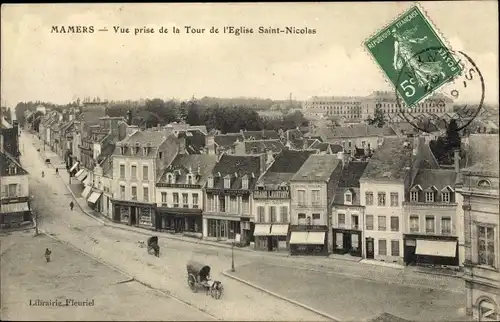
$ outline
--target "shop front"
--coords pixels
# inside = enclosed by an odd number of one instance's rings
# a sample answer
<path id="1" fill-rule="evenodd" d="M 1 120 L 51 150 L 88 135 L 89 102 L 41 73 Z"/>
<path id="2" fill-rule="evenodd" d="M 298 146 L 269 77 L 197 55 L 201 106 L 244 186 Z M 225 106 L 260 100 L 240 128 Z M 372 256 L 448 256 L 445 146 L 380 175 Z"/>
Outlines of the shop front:
<path id="1" fill-rule="evenodd" d="M 159 207 L 157 210 L 157 215 L 155 225 L 155 229 L 159 231 L 165 231 L 173 233 L 177 233 L 198 238 L 202 238 L 202 209 L 176 208 L 171 208 Z"/>
<path id="2" fill-rule="evenodd" d="M 446 266 L 459 266 L 458 245 L 458 238 L 450 236 L 436 236 L 414 235 L 404 235 L 404 260 L 407 265 L 422 265 L 435 266 L 439 265 Z"/>
<path id="3" fill-rule="evenodd" d="M 27 198 L 19 198 L 16 200 L 3 200 L 0 206 L 0 228 L 10 228 L 19 227 L 23 226 L 30 225 L 31 221 L 31 215 L 29 203 Z"/>
<path id="4" fill-rule="evenodd" d="M 334 237 L 335 245 L 333 252 L 337 254 L 344 254 L 348 253 L 353 256 L 362 257 L 361 236 L 361 231 L 357 230 L 341 229 L 333 228 L 332 232 Z"/>
<path id="5" fill-rule="evenodd" d="M 328 254 L 327 236 L 328 228 L 325 226 L 291 226 L 290 241 L 289 239 L 290 255 L 318 255 L 327 256 Z"/>
<path id="6" fill-rule="evenodd" d="M 156 214 L 156 204 L 136 202 L 125 201 L 119 200 L 112 200 L 113 208 L 113 219 L 114 221 L 132 226 L 135 226 L 152 229 L 154 227 L 153 223 L 155 222 Z"/>
<path id="7" fill-rule="evenodd" d="M 211 240 L 223 241 L 228 240 L 235 240 L 237 234 L 241 234 L 241 227 L 239 218 L 229 218 L 225 219 L 214 217 L 206 217 L 206 239 Z"/>
<path id="8" fill-rule="evenodd" d="M 83 183 L 84 181 L 88 176 L 88 172 L 84 169 L 80 169 L 75 175 L 74 177 L 79 181 Z"/>
<path id="9" fill-rule="evenodd" d="M 91 189 L 91 193 L 89 195 L 88 193 L 88 198 L 86 199 L 89 206 L 94 210 L 99 211 L 97 212 L 102 212 L 102 208 L 101 201 L 102 192 L 98 190 L 94 189 Z"/>
<path id="10" fill-rule="evenodd" d="M 273 251 L 288 250 L 287 241 L 289 225 L 287 224 L 255 224 L 254 234 L 255 248 L 257 250 L 269 251 Z"/>

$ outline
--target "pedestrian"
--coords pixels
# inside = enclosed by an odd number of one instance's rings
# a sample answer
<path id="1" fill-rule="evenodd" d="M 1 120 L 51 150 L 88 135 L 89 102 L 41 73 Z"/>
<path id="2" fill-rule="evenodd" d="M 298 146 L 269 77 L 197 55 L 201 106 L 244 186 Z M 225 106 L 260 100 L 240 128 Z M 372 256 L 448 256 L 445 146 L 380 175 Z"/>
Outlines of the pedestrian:
<path id="1" fill-rule="evenodd" d="M 51 252 L 48 248 L 46 248 L 45 255 L 46 261 L 47 263 L 50 262 L 50 258 Z"/>
<path id="2" fill-rule="evenodd" d="M 44 176 L 44 171 L 42 171 L 41 176 L 42 174 L 42 179 Z"/>
<path id="3" fill-rule="evenodd" d="M 74 205 L 73 201 L 71 201 L 69 205 L 71 210 L 73 211 Z"/>
<path id="4" fill-rule="evenodd" d="M 58 174 L 58 168 L 55 169 L 56 174 Z"/>

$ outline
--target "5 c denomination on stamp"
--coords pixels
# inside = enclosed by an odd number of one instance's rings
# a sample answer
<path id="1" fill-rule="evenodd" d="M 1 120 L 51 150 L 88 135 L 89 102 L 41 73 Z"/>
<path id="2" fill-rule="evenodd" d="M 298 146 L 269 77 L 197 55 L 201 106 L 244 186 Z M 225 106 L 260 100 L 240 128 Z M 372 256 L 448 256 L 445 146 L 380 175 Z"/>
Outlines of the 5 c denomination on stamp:
<path id="1" fill-rule="evenodd" d="M 415 53 L 425 53 L 426 48 L 447 48 L 431 25 L 427 18 L 418 6 L 414 6 L 393 22 L 365 42 L 365 46 L 382 69 L 408 107 L 414 106 L 445 84 L 452 80 L 461 73 L 462 67 L 454 56 L 436 54 L 431 57 L 421 57 Z"/>

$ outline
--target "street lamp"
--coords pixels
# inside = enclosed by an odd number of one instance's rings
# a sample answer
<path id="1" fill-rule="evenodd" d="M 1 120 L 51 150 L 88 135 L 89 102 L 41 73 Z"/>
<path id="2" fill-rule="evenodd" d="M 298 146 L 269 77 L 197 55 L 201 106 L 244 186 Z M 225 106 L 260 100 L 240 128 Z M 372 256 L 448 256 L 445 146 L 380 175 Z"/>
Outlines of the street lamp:
<path id="1" fill-rule="evenodd" d="M 231 265 L 231 271 L 234 272 L 235 272 L 234 257 L 234 246 L 235 242 L 233 238 L 231 250 L 231 260 L 232 258 Z M 234 232 L 234 230 L 230 230 L 231 234 L 235 233 Z"/>

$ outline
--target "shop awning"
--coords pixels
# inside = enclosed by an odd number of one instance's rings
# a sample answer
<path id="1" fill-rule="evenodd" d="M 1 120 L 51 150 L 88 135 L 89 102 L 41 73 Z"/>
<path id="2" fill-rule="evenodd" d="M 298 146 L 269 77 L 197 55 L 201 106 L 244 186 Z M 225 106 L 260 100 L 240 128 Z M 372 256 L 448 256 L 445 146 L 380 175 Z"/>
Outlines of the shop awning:
<path id="1" fill-rule="evenodd" d="M 83 191 L 81 195 L 84 199 L 88 199 L 87 198 L 91 192 L 92 188 L 93 187 L 87 186 L 86 186 Z"/>
<path id="2" fill-rule="evenodd" d="M 267 224 L 257 224 L 255 225 L 254 236 L 269 236 L 271 233 L 271 225 Z"/>
<path id="3" fill-rule="evenodd" d="M 307 239 L 307 244 L 319 245 L 323 245 L 325 242 L 325 232 L 309 232 Z"/>
<path id="4" fill-rule="evenodd" d="M 84 183 L 86 185 L 90 185 L 90 177 L 88 176 L 81 182 Z"/>
<path id="5" fill-rule="evenodd" d="M 456 249 L 457 241 L 448 241 L 426 240 L 417 240 L 417 244 L 415 253 L 418 255 L 424 255 L 446 257 L 456 257 Z"/>
<path id="6" fill-rule="evenodd" d="M 289 243 L 292 244 L 307 244 L 307 242 L 308 232 L 292 232 L 291 235 Z"/>
<path id="7" fill-rule="evenodd" d="M 271 235 L 276 236 L 284 236 L 288 235 L 288 231 L 289 225 L 287 224 L 273 224 L 271 230 Z"/>
<path id="8" fill-rule="evenodd" d="M 89 203 L 95 204 L 102 194 L 103 193 L 97 192 L 92 192 L 90 196 L 87 200 Z"/>
<path id="9" fill-rule="evenodd" d="M 0 213 L 13 213 L 29 211 L 29 207 L 27 202 L 21 202 L 23 203 L 18 203 L 2 204 L 1 206 Z"/>
<path id="10" fill-rule="evenodd" d="M 83 169 L 81 169 L 75 176 L 77 180 L 81 181 L 82 183 L 83 181 L 87 176 L 87 171 L 86 171 Z"/>
<path id="11" fill-rule="evenodd" d="M 73 165 L 70 169 L 70 172 L 74 171 L 79 164 L 79 162 L 77 162 L 74 164 Z"/>

